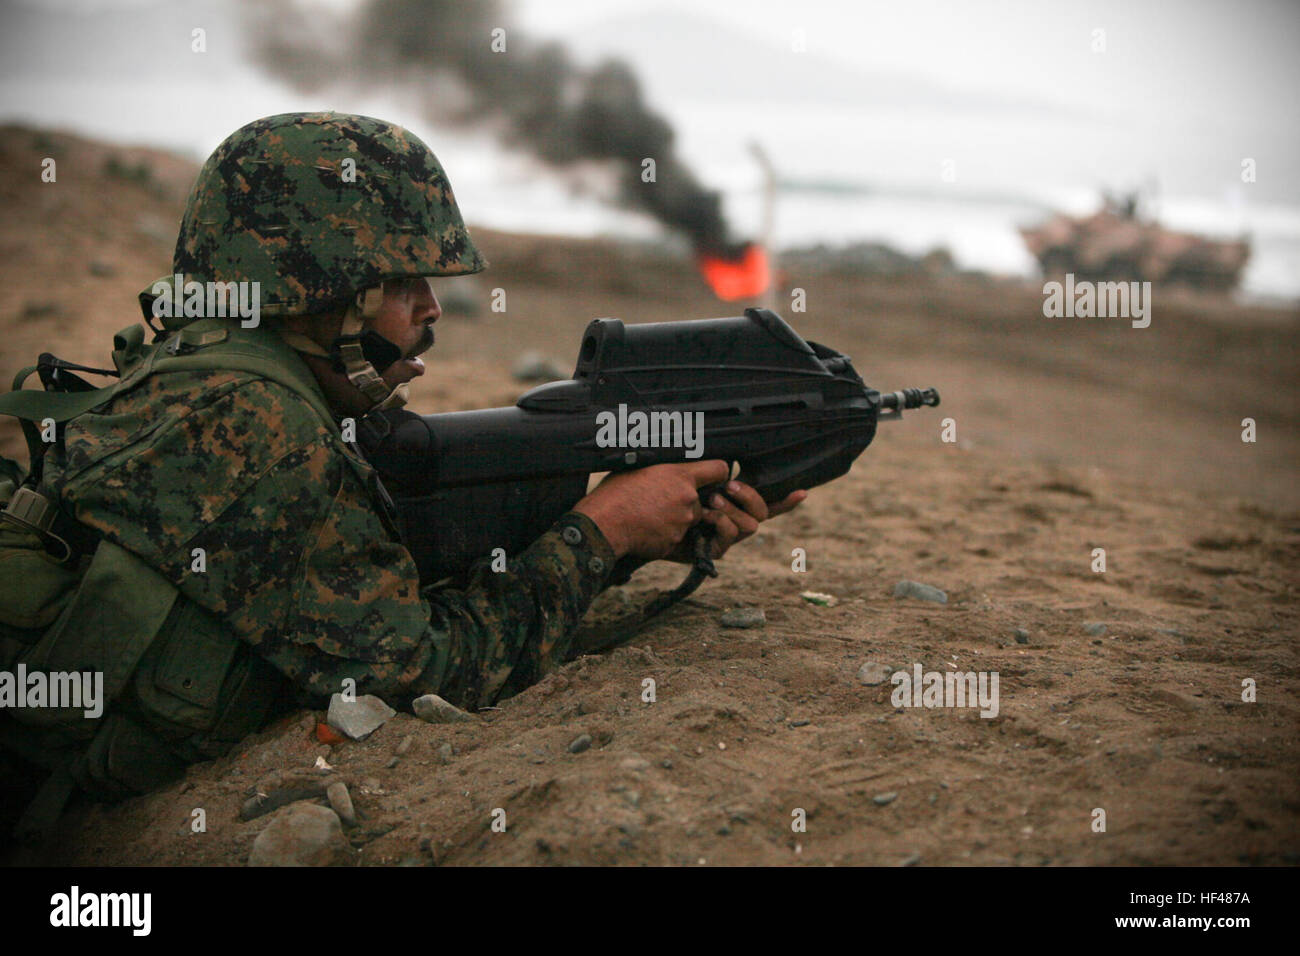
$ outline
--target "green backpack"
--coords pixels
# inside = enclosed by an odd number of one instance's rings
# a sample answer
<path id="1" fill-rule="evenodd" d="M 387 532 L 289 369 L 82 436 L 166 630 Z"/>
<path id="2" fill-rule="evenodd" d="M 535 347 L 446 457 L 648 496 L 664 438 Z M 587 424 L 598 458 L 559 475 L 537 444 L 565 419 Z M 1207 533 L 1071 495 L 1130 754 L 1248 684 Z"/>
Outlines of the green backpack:
<path id="1" fill-rule="evenodd" d="M 36 365 L 17 374 L 12 392 L 0 396 L 0 412 L 20 419 L 30 452 L 30 473 L 0 456 L 0 651 L 0 747 L 48 773 L 14 831 L 19 838 L 38 837 L 56 821 L 76 786 L 98 798 L 115 799 L 151 790 L 179 776 L 187 764 L 220 755 L 263 724 L 276 702 L 284 699 L 287 681 L 216 617 L 186 598 L 166 579 L 134 555 L 64 516 L 40 483 L 44 453 L 51 445 L 42 437 L 60 433 L 64 423 L 107 402 L 146 376 L 186 370 L 225 369 L 248 371 L 288 387 L 313 407 L 335 436 L 339 430 L 309 370 L 295 352 L 270 331 L 242 329 L 237 320 L 205 319 L 159 333 L 153 345 L 144 345 L 144 326 L 130 326 L 114 336 L 114 371 L 90 369 L 43 354 Z M 86 706 L 14 706 L 20 694 L 25 702 L 32 674 L 44 674 L 49 688 L 60 680 L 66 696 L 76 699 L 74 674 L 102 674 L 98 716 L 90 716 Z M 119 376 L 120 381 L 98 390 L 74 374 L 77 370 Z M 46 390 L 23 390 L 22 383 L 37 370 Z"/>

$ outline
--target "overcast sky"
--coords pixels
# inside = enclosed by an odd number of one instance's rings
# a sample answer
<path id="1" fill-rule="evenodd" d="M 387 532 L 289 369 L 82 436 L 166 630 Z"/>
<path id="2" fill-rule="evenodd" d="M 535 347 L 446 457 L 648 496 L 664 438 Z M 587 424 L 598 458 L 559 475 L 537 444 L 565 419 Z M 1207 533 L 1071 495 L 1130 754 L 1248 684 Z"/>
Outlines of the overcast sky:
<path id="1" fill-rule="evenodd" d="M 1253 121 L 1267 117 L 1294 130 L 1300 77 L 1300 4 L 1292 0 L 958 0 L 892 0 L 871 3 L 846 0 L 694 0 L 526 0 L 516 5 L 519 22 L 531 29 L 563 37 L 603 18 L 661 8 L 685 8 L 787 45 L 794 30 L 804 29 L 809 53 L 865 70 L 895 70 L 960 88 L 989 90 L 1012 95 L 1030 93 L 1099 110 L 1151 109 L 1230 120 L 1239 113 Z M 1091 53 L 1092 30 L 1105 29 L 1106 53 Z"/>
<path id="2" fill-rule="evenodd" d="M 1074 141 L 1044 113 L 1043 139 L 1057 138 L 1063 156 L 1086 145 L 1087 122 L 1132 132 L 1146 153 L 1166 142 L 1172 156 L 1141 159 L 1166 178 L 1184 158 L 1191 164 L 1220 148 L 1215 167 L 1252 155 L 1261 165 L 1257 194 L 1300 202 L 1300 103 L 1300 3 L 1293 0 L 1202 0 L 1056 3 L 1043 0 L 891 0 L 887 3 L 837 0 L 515 0 L 509 26 L 565 41 L 579 56 L 593 57 L 606 46 L 635 63 L 656 104 L 669 116 L 711 90 L 686 91 L 672 82 L 683 69 L 712 88 L 710 75 L 789 72 L 792 39 L 799 30 L 806 46 L 802 62 L 895 83 L 911 81 L 933 89 L 972 116 L 998 101 L 1057 108 L 1057 119 L 1079 116 Z M 0 115 L 205 152 L 242 121 L 277 110 L 313 108 L 308 99 L 257 73 L 244 59 L 237 0 L 0 0 Z M 722 43 L 714 64 L 700 24 L 717 24 L 719 38 L 754 37 L 758 56 L 737 55 L 735 42 Z M 188 50 L 188 24 L 207 24 L 209 51 L 200 62 Z M 385 103 L 386 90 L 356 90 L 318 100 Z M 1113 160 L 1121 177 L 1123 144 L 1109 142 L 1094 162 Z M 686 24 L 691 36 L 655 34 L 654 23 Z M 330 8 L 353 7 L 351 0 L 313 0 Z M 1104 31 L 1104 53 L 1093 50 L 1097 30 Z M 759 123 L 764 104 L 755 101 L 747 107 Z M 845 91 L 822 86 L 827 103 Z"/>

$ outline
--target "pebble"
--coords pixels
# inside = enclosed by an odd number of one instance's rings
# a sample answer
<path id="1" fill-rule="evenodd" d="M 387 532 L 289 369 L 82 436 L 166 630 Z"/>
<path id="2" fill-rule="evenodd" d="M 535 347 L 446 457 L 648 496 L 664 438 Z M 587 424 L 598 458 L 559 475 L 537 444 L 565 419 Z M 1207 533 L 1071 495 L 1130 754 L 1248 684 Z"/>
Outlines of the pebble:
<path id="1" fill-rule="evenodd" d="M 336 693 L 331 696 L 327 720 L 330 725 L 352 739 L 363 739 L 396 715 L 396 711 L 375 695 L 365 695 L 346 702 L 341 694 Z"/>
<path id="2" fill-rule="evenodd" d="M 857 673 L 857 679 L 862 683 L 869 686 L 879 685 L 889 680 L 894 669 L 888 665 L 874 661 L 867 661 L 862 664 Z"/>
<path id="3" fill-rule="evenodd" d="M 521 354 L 514 365 L 512 373 L 516 381 L 529 382 L 548 382 L 568 378 L 568 373 L 564 371 L 558 362 L 536 351 L 528 351 Z"/>
<path id="4" fill-rule="evenodd" d="M 894 586 L 893 597 L 898 598 L 910 597 L 942 604 L 946 604 L 948 600 L 946 593 L 938 588 L 918 582 L 904 580 L 899 582 Z"/>
<path id="5" fill-rule="evenodd" d="M 790 727 L 801 727 L 809 725 L 812 722 L 808 719 L 798 719 L 790 721 Z"/>
<path id="6" fill-rule="evenodd" d="M 1107 625 L 1096 622 L 1085 624 L 1084 629 L 1086 634 L 1090 636 L 1097 637 L 1104 635 L 1107 631 Z"/>
<path id="7" fill-rule="evenodd" d="M 901 861 L 900 865 L 904 867 L 914 866 L 920 863 L 921 859 L 921 855 L 918 853 L 913 853 Z"/>
<path id="8" fill-rule="evenodd" d="M 352 850 L 343 834 L 339 816 L 332 809 L 311 803 L 295 803 L 277 812 L 255 840 L 248 861 L 248 866 L 274 866 L 278 867 L 342 865 L 351 862 Z"/>
<path id="9" fill-rule="evenodd" d="M 409 752 L 413 742 L 413 735 L 406 735 L 395 749 L 395 754 L 398 756 L 402 756 Z"/>
<path id="10" fill-rule="evenodd" d="M 725 612 L 720 618 L 720 622 L 723 627 L 736 628 L 754 628 L 763 627 L 766 622 L 765 612 L 760 608 L 734 608 Z"/>
<path id="11" fill-rule="evenodd" d="M 63 310 L 56 304 L 31 302 L 29 301 L 24 304 L 22 312 L 23 319 L 38 318 L 42 318 L 48 316 L 63 314 Z"/>
<path id="12" fill-rule="evenodd" d="M 886 792 L 877 795 L 872 798 L 874 803 L 879 806 L 884 806 L 893 802 L 898 796 L 898 792 Z"/>
<path id="13" fill-rule="evenodd" d="M 441 762 L 445 764 L 450 762 L 454 755 L 454 750 L 451 742 L 445 742 L 440 745 L 438 752 L 438 756 Z"/>
<path id="14" fill-rule="evenodd" d="M 569 752 L 574 754 L 581 753 L 589 749 L 592 744 L 592 737 L 584 732 L 571 741 L 567 748 Z"/>
<path id="15" fill-rule="evenodd" d="M 356 822 L 355 810 L 346 784 L 341 780 L 335 780 L 326 789 L 326 795 L 331 807 L 345 826 L 354 826 Z"/>
<path id="16" fill-rule="evenodd" d="M 1017 644 L 1028 644 L 1030 636 L 1028 631 L 1025 629 L 1020 627 L 1012 628 L 1012 633 Z"/>
<path id="17" fill-rule="evenodd" d="M 436 724 L 463 722 L 478 722 L 482 719 L 451 704 L 436 694 L 428 694 L 415 699 L 412 704 L 414 715 L 426 722 Z"/>

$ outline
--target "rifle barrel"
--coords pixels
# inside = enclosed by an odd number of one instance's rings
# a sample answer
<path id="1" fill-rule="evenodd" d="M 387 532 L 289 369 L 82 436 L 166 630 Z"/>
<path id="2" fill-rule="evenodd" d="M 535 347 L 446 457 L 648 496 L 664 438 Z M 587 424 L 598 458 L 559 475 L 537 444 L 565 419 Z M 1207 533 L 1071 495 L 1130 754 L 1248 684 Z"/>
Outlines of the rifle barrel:
<path id="1" fill-rule="evenodd" d="M 881 405 L 883 409 L 900 411 L 906 409 L 913 409 L 925 406 L 934 407 L 940 405 L 940 396 L 935 388 L 907 388 L 902 390 L 888 393 L 881 393 Z"/>

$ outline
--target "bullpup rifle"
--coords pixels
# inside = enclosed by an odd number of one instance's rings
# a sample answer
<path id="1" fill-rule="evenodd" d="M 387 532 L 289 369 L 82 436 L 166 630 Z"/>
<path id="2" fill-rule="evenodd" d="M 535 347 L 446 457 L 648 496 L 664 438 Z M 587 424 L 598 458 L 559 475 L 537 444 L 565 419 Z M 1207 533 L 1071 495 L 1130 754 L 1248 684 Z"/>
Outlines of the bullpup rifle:
<path id="1" fill-rule="evenodd" d="M 878 422 L 900 418 L 903 410 L 940 404 L 933 387 L 884 392 L 866 386 L 846 355 L 801 337 L 774 311 L 751 308 L 738 317 L 627 325 L 617 319 L 595 319 L 584 332 L 573 378 L 537 386 L 508 407 L 425 415 L 402 409 L 375 413 L 362 420 L 357 441 L 395 502 L 398 526 L 420 572 L 422 584 L 463 578 L 473 564 L 502 548 L 507 556 L 525 548 L 586 494 L 590 475 L 692 460 L 721 459 L 733 464 L 733 473 L 770 503 L 844 475 L 874 438 Z M 695 563 L 685 583 L 646 608 L 646 618 L 691 592 L 707 576 L 715 576 L 704 524 L 691 534 Z M 623 558 L 611 581 L 620 584 L 640 562 Z M 699 490 L 704 503 L 722 488 L 712 485 Z"/>

